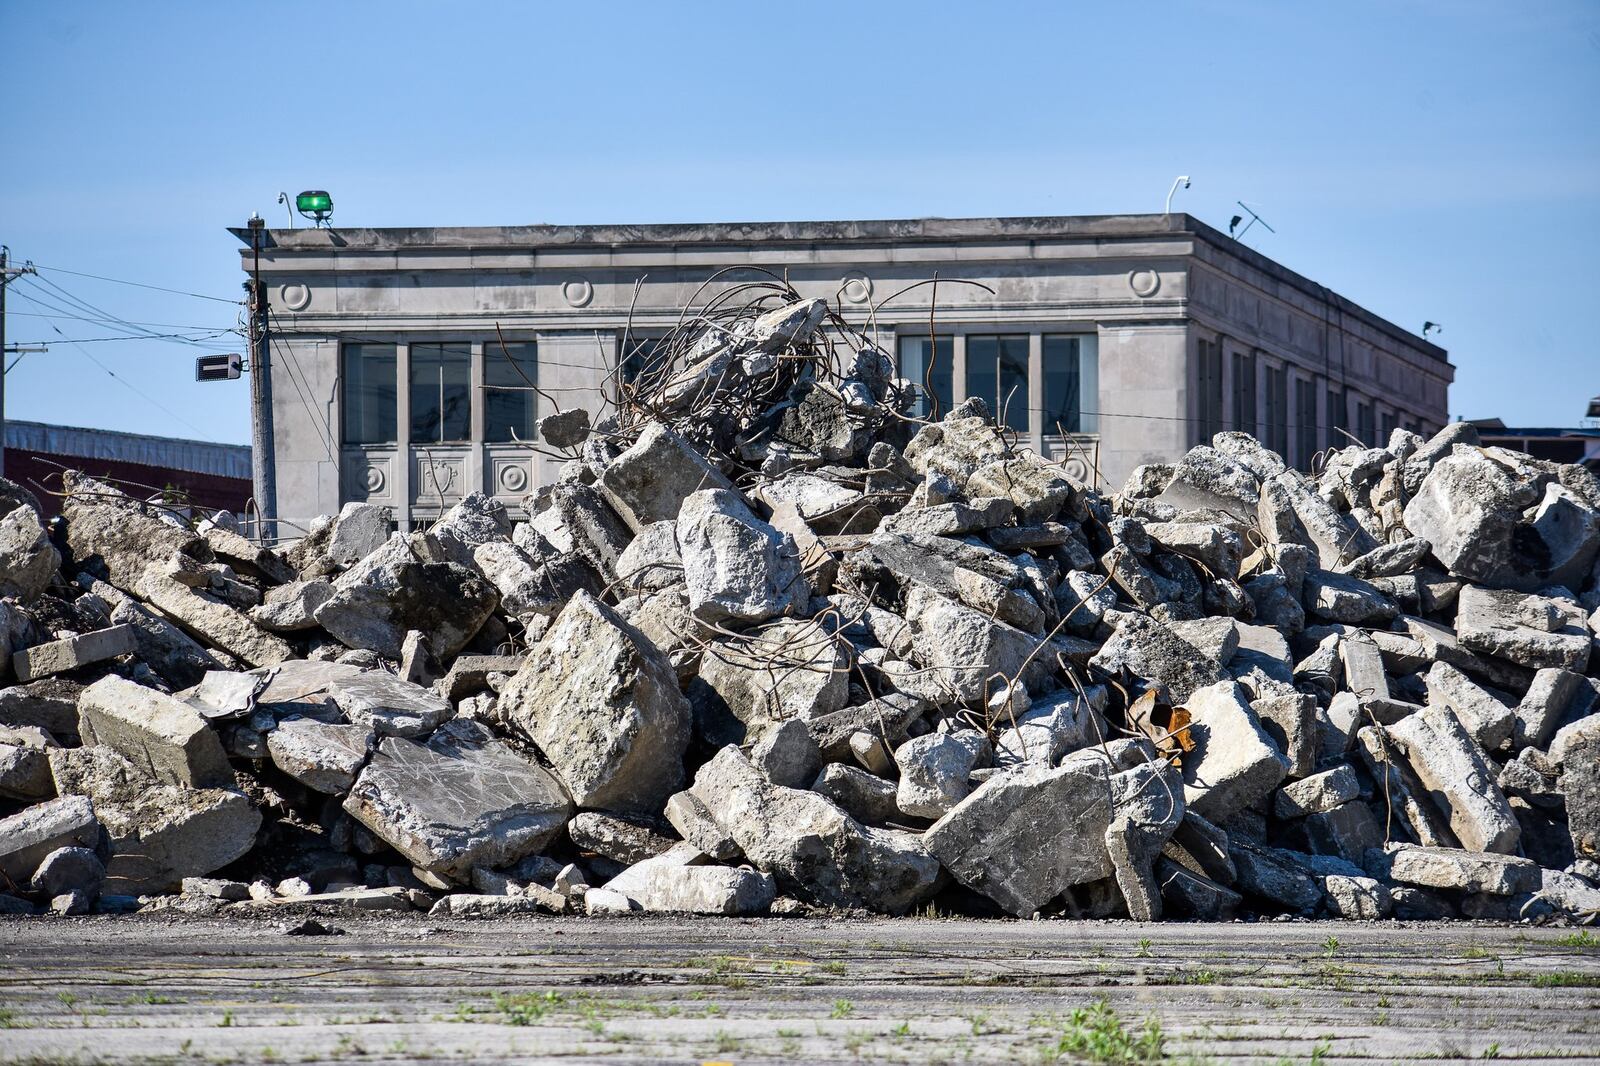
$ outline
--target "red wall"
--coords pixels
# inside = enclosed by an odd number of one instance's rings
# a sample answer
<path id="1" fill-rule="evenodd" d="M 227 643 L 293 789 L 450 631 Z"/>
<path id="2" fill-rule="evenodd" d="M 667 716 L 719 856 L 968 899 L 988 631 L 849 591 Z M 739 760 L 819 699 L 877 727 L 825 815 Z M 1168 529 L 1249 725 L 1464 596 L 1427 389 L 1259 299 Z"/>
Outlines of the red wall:
<path id="1" fill-rule="evenodd" d="M 31 452 L 8 448 L 5 452 L 5 477 L 35 492 L 48 518 L 59 513 L 59 499 L 51 493 L 60 493 L 62 468 L 77 469 L 94 477 L 105 479 L 131 495 L 145 499 L 168 487 L 184 491 L 193 503 L 208 508 L 242 512 L 251 494 L 250 480 L 175 470 L 109 459 L 96 459 Z"/>

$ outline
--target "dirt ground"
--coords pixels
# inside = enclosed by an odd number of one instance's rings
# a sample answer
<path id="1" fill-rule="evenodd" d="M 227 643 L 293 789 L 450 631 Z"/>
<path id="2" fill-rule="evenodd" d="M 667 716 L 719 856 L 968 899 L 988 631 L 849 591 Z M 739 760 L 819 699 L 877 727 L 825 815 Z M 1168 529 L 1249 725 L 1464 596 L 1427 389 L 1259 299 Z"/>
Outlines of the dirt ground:
<path id="1" fill-rule="evenodd" d="M 1570 929 L 1472 924 L 1286 922 L 1140 925 L 1128 922 L 630 918 L 439 922 L 422 916 L 322 916 L 345 935 L 306 937 L 284 932 L 301 914 L 263 919 L 209 919 L 173 916 L 0 919 L 0 1062 L 464 1062 L 735 1063 L 866 1061 L 913 1063 L 1131 1061 L 1160 1052 L 1175 1062 L 1600 1061 L 1600 934 Z"/>

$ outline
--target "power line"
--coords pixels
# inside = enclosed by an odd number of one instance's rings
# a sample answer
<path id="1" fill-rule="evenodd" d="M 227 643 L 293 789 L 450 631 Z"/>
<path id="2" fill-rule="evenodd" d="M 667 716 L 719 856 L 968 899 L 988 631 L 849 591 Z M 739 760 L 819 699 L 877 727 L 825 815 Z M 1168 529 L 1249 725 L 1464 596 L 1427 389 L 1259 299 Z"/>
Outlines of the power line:
<path id="1" fill-rule="evenodd" d="M 134 324 L 111 312 L 79 297 L 47 278 L 36 275 L 29 281 L 48 287 L 57 299 L 64 299 L 70 307 L 87 312 L 91 315 L 103 315 L 106 322 L 114 327 L 119 327 L 131 333 L 150 335 L 154 330 Z"/>
<path id="2" fill-rule="evenodd" d="M 133 329 L 134 324 L 118 318 L 98 318 L 74 312 L 71 307 L 65 307 L 37 293 L 16 291 L 12 294 L 55 313 L 12 312 L 13 317 L 38 317 L 48 321 L 64 319 L 111 327 L 123 326 L 130 331 L 115 339 L 136 340 L 170 340 L 174 342 L 201 346 L 201 341 L 194 339 L 187 339 L 171 334 L 157 334 L 152 329 Z M 236 332 L 230 328 L 158 323 L 149 323 L 153 325 L 211 334 Z"/>
<path id="3" fill-rule="evenodd" d="M 60 268 L 34 264 L 35 270 L 46 270 L 103 281 L 213 301 L 234 304 L 240 303 L 235 299 L 228 299 L 122 279 L 108 277 Z"/>
<path id="4" fill-rule="evenodd" d="M 197 343 L 226 334 L 238 333 L 232 329 L 219 329 L 200 334 L 160 334 L 131 336 L 127 335 L 118 335 L 99 337 L 75 338 L 76 343 L 85 343 L 119 341 L 163 340 L 174 339 Z"/>
<path id="5" fill-rule="evenodd" d="M 89 350 L 82 347 L 63 333 L 52 323 L 50 328 L 66 342 L 73 345 L 88 359 L 112 378 L 156 408 L 181 423 L 193 429 L 204 437 L 206 431 L 160 403 L 125 379 L 118 375 L 93 355 Z"/>

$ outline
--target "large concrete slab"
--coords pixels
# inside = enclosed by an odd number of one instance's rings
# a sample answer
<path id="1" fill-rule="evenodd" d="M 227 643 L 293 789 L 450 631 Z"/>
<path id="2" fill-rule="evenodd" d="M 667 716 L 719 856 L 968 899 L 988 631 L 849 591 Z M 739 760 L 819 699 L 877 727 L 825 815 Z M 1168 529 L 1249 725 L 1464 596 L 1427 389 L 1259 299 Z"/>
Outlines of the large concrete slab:
<path id="1" fill-rule="evenodd" d="M 8 989 L 4 1055 L 17 1061 L 204 1062 L 464 1061 L 490 1063 L 1082 1062 L 1089 1059 L 1059 1052 L 1075 1011 L 1102 1001 L 1128 1031 L 1158 1021 L 1168 1062 L 1277 1063 L 1503 1062 L 1592 1061 L 1600 1047 L 1600 952 L 1572 944 L 1572 931 L 1475 923 L 1291 923 L 1167 924 L 918 920 L 520 918 L 480 921 L 388 913 L 364 915 L 326 908 L 321 921 L 347 931 L 339 937 L 286 936 L 302 907 L 284 906 L 251 920 L 0 918 L 0 979 Z"/>

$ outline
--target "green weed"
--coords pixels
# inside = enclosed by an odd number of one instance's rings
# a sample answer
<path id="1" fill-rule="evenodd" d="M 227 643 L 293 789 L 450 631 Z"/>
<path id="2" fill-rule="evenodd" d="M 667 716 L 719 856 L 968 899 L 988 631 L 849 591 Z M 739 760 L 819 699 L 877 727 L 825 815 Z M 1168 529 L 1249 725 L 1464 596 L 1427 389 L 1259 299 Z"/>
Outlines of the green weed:
<path id="1" fill-rule="evenodd" d="M 1101 999 L 1088 1008 L 1074 1008 L 1066 1023 L 1066 1028 L 1054 1050 L 1057 1057 L 1074 1056 L 1093 1063 L 1112 1064 L 1116 1066 L 1157 1062 L 1163 1058 L 1165 1041 L 1158 1019 L 1151 1015 L 1140 1028 L 1130 1029 L 1125 1026 L 1105 1000 Z"/>

